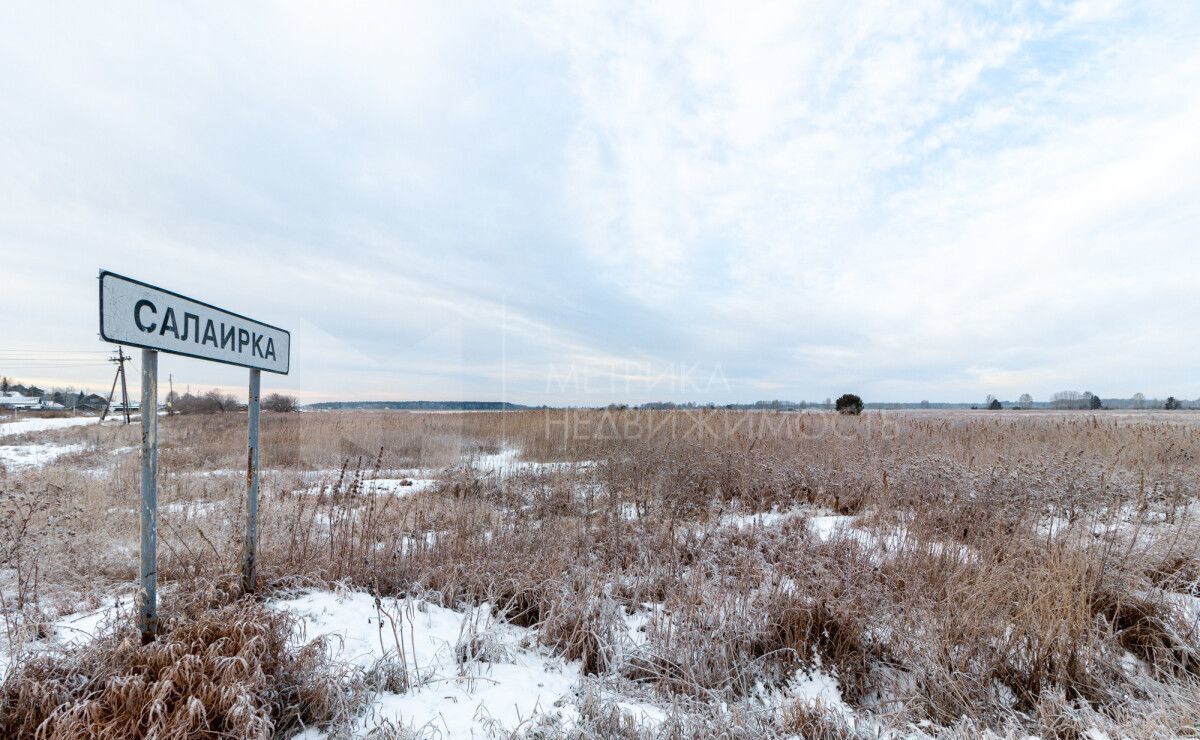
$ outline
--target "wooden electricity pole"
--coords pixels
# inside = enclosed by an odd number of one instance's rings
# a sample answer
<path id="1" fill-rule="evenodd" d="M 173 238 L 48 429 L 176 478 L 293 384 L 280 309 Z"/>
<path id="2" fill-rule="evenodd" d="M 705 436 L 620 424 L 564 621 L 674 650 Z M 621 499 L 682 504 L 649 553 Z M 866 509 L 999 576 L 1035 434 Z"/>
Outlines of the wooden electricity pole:
<path id="1" fill-rule="evenodd" d="M 122 393 L 122 402 L 126 424 L 130 424 L 129 403 L 125 371 L 125 362 L 129 361 L 131 358 L 123 354 L 123 348 L 119 346 L 117 358 L 109 358 L 109 361 L 117 364 L 117 368 L 116 372 L 110 393 L 107 399 L 105 408 L 101 416 L 100 421 L 104 421 L 110 409 L 113 396 L 115 392 L 117 382 L 120 381 Z"/>

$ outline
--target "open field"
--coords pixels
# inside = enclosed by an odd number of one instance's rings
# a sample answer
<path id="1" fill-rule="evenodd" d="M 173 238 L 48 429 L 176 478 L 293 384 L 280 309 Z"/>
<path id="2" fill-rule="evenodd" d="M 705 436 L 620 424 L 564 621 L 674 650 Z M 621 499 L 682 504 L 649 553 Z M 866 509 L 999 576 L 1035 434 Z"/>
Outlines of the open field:
<path id="1" fill-rule="evenodd" d="M 260 601 L 237 600 L 246 417 L 238 414 L 161 418 L 159 463 L 161 640 L 142 648 L 130 612 L 137 569 L 138 426 L 65 424 L 0 430 L 0 607 L 3 611 L 0 735 L 47 737 L 222 734 L 227 737 L 817 737 L 1181 737 L 1200 733 L 1200 525 L 1196 523 L 1200 412 L 869 412 L 858 418 L 825 413 L 570 411 L 503 413 L 328 412 L 263 416 Z"/>

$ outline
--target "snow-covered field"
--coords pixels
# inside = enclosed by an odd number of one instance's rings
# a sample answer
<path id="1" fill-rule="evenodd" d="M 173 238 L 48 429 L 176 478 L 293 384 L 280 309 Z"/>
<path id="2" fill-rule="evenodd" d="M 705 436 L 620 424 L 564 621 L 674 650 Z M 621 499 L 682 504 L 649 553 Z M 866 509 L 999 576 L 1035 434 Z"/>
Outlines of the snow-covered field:
<path id="1" fill-rule="evenodd" d="M 1027 471 L 1022 458 L 970 469 L 978 448 L 959 454 L 959 424 L 1031 456 L 1058 440 L 1038 425 L 1035 447 L 995 423 L 948 418 L 923 458 L 856 432 L 797 451 L 794 441 L 731 456 L 718 442 L 628 442 L 616 452 L 589 443 L 557 460 L 545 444 L 540 457 L 480 432 L 468 443 L 455 425 L 447 445 L 409 444 L 407 453 L 384 455 L 395 430 L 364 441 L 342 440 L 346 464 L 320 450 L 340 424 L 288 437 L 308 449 L 264 470 L 260 537 L 272 583 L 265 605 L 296 618 L 295 647 L 321 637 L 337 674 L 367 693 L 348 724 L 299 731 L 301 738 L 368 737 L 834 737 L 1045 736 L 1050 693 L 1022 705 L 1022 670 L 1034 660 L 1052 683 L 1060 659 L 1043 635 L 1070 628 L 1085 636 L 1079 644 L 1128 719 L 1085 705 L 1060 710 L 1080 738 L 1159 736 L 1199 702 L 1188 698 L 1193 683 L 1159 680 L 1157 656 L 1121 635 L 1131 615 L 1142 614 L 1177 655 L 1187 655 L 1200 623 L 1200 587 L 1196 575 L 1190 458 L 1173 456 L 1189 433 L 1179 425 L 1104 432 L 1105 454 L 1123 464 L 1062 462 L 1095 453 L 1095 427 L 1084 421 L 1051 427 L 1064 440 Z M 104 425 L 94 433 L 68 429 L 95 420 L 77 417 L 0 425 L 0 482 L 26 512 L 27 527 L 62 522 L 37 539 L 0 541 L 22 553 L 0 569 L 7 618 L 21 625 L 21 640 L 0 645 L 0 671 L 13 657 L 90 644 L 90 636 L 132 619 L 129 574 L 137 556 L 136 427 Z M 244 481 L 237 450 L 221 451 L 245 430 L 232 418 L 168 421 L 160 463 L 160 594 L 170 597 L 179 582 L 203 590 L 237 573 Z M 1099 565 L 1121 573 L 1121 581 L 1086 583 L 1092 611 L 1070 618 L 1076 602 L 1062 600 Z M 426 433 L 422 416 L 371 415 L 370 420 Z M 305 413 L 286 421 L 305 424 L 352 419 Z M 1154 441 L 1134 457 L 1125 451 L 1139 432 Z M 439 423 L 485 420 L 487 415 L 440 415 Z M 922 414 L 911 438 L 932 434 Z M 1028 594 L 1039 596 L 1036 614 L 1021 607 Z M 12 605 L 19 589 L 28 602 L 19 615 Z M 1143 459 L 1174 465 L 1141 469 Z"/>
<path id="2" fill-rule="evenodd" d="M 81 444 L 67 444 L 52 442 L 31 442 L 23 444 L 0 443 L 0 464 L 11 470 L 37 468 L 48 464 L 65 455 L 84 451 L 88 446 Z M 0 421 L 0 442 L 25 434 L 50 431 L 98 423 L 95 417 L 80 416 L 63 418 L 23 418 L 13 421 Z"/>
<path id="3" fill-rule="evenodd" d="M 43 443 L 39 444 L 15 445 L 0 445 L 0 464 L 12 470 L 41 467 L 65 455 L 80 452 L 86 449 L 86 445 L 80 444 L 64 444 Z"/>
<path id="4" fill-rule="evenodd" d="M 323 637 L 330 659 L 353 667 L 371 690 L 367 705 L 351 727 L 353 737 L 370 738 L 382 728 L 409 732 L 412 737 L 451 738 L 504 738 L 535 729 L 569 732 L 578 726 L 585 692 L 599 693 L 627 724 L 654 733 L 672 712 L 672 706 L 613 692 L 583 675 L 580 664 L 557 657 L 538 644 L 536 630 L 507 624 L 488 604 L 451 610 L 422 599 L 377 598 L 357 590 L 315 590 L 270 600 L 269 607 L 291 613 L 299 620 L 294 639 L 298 645 Z M 110 598 L 103 606 L 62 617 L 53 623 L 47 640 L 28 648 L 34 652 L 82 645 L 98 635 L 134 618 L 134 601 L 127 595 Z M 798 674 L 781 690 L 762 697 L 761 712 L 773 703 L 797 702 L 832 710 L 853 721 L 855 712 L 844 702 L 836 679 L 818 665 Z M 644 644 L 646 624 L 664 616 L 654 604 L 624 617 L 630 650 Z M 311 728 L 293 736 L 298 740 L 325 740 L 332 737 L 326 730 Z M 7 656 L 0 652 L 0 677 L 7 667 Z"/>
<path id="5" fill-rule="evenodd" d="M 79 417 L 53 418 L 23 418 L 12 421 L 0 421 L 0 437 L 13 436 L 26 433 L 60 429 L 90 424 L 97 424 L 97 417 L 81 416 Z"/>

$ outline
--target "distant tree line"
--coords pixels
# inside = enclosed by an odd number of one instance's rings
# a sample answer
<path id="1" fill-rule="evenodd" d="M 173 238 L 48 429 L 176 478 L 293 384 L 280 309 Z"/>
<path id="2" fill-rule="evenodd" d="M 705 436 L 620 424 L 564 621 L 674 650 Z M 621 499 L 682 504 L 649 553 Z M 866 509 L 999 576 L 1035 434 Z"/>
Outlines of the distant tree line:
<path id="1" fill-rule="evenodd" d="M 202 414 L 223 413 L 241 410 L 243 407 L 235 396 L 214 389 L 205 393 L 195 395 L 189 392 L 182 395 L 175 392 L 169 393 L 166 400 L 168 412 L 178 414 Z"/>
<path id="2" fill-rule="evenodd" d="M 984 408 L 994 409 L 1009 408 L 1021 409 L 1046 408 L 1062 410 L 1141 409 L 1162 409 L 1171 410 L 1200 408 L 1200 399 L 1193 401 L 1181 400 L 1171 396 L 1166 399 L 1149 399 L 1142 393 L 1135 393 L 1131 398 L 1103 398 L 1089 391 L 1064 390 L 1053 394 L 1048 402 L 1035 402 L 1029 393 L 1022 394 L 1016 402 L 1002 402 L 992 395 L 988 395 L 985 401 Z"/>
<path id="3" fill-rule="evenodd" d="M 305 408 L 313 410 L 396 410 L 419 411 L 506 411 L 525 410 L 544 407 L 535 407 L 506 402 L 480 401 L 332 401 L 308 404 Z"/>
<path id="4" fill-rule="evenodd" d="M 1089 391 L 1078 392 L 1074 391 L 1060 391 L 1052 394 L 1051 401 L 1054 408 L 1059 409 L 1095 410 L 1103 407 L 1103 403 L 1100 398 Z"/>
<path id="5" fill-rule="evenodd" d="M 829 398 L 823 403 L 819 402 L 774 400 L 749 403 L 740 403 L 718 404 L 711 402 L 707 403 L 658 401 L 643 403 L 635 407 L 644 410 L 681 410 L 705 408 L 710 409 L 720 408 L 730 410 L 766 410 L 781 411 L 802 410 L 812 408 L 833 408 L 833 403 Z"/>
<path id="6" fill-rule="evenodd" d="M 167 394 L 167 412 L 179 414 L 209 414 L 243 411 L 247 406 L 233 395 L 214 389 L 203 394 L 194 395 L 189 392 L 182 395 L 174 392 Z M 292 412 L 298 410 L 298 403 L 296 397 L 277 393 L 271 393 L 261 399 L 260 403 L 262 410 L 276 412 Z"/>
<path id="7" fill-rule="evenodd" d="M 1152 399 L 1139 392 L 1128 398 L 1102 398 L 1093 392 L 1065 390 L 1054 393 L 1048 401 L 1035 401 L 1031 393 L 1022 393 L 1015 401 L 1005 400 L 989 394 L 982 404 L 965 402 L 931 402 L 927 400 L 916 402 L 863 402 L 863 409 L 873 410 L 932 409 L 1050 409 L 1073 410 L 1130 409 L 1200 409 L 1200 398 L 1193 401 L 1181 400 L 1173 396 L 1166 399 Z M 811 409 L 836 409 L 834 400 L 827 399 L 823 402 L 776 400 L 726 404 L 660 401 L 648 402 L 633 406 L 616 403 L 608 405 L 609 409 L 639 408 L 644 410 L 707 409 L 787 411 Z"/>

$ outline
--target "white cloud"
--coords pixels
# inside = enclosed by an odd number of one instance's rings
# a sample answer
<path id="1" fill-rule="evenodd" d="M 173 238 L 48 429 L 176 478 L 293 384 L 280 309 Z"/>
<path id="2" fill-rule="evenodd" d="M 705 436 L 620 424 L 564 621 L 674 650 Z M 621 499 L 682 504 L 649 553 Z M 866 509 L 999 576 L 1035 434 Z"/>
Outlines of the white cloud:
<path id="1" fill-rule="evenodd" d="M 612 368 L 694 362 L 726 369 L 731 387 L 719 400 L 752 400 L 767 388 L 780 397 L 821 398 L 851 387 L 868 397 L 954 399 L 1087 387 L 1100 393 L 1200 395 L 1195 353 L 1179 337 L 1198 305 L 1186 278 L 1194 269 L 1200 183 L 1200 54 L 1194 45 L 1200 13 L 1188 4 L 1118 2 L 1021 4 L 1002 12 L 942 2 L 868 3 L 531 4 L 511 12 L 471 5 L 363 4 L 334 10 L 315 4 L 210 9 L 8 8 L 0 60 L 0 243 L 6 275 L 0 310 L 12 317 L 0 346 L 30 346 L 52 334 L 61 346 L 94 347 L 94 277 L 103 265 L 298 327 L 292 389 L 328 397 L 464 395 L 554 401 L 546 381 L 553 367 Z M 240 384 L 236 371 L 181 365 L 199 384 Z"/>

